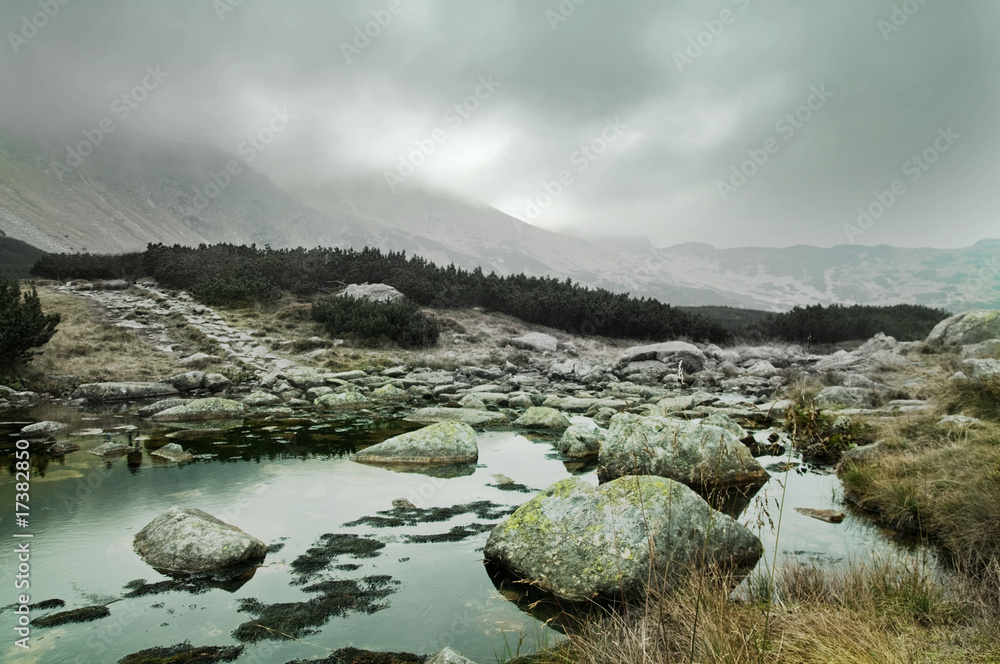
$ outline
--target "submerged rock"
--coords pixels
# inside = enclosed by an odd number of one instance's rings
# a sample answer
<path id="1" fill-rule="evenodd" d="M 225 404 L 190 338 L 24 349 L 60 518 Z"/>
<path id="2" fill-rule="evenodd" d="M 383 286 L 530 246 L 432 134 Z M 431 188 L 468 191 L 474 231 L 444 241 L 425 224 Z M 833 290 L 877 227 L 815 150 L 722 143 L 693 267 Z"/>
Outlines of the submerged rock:
<path id="1" fill-rule="evenodd" d="M 645 417 L 624 413 L 613 418 L 599 456 L 599 474 L 602 479 L 612 479 L 626 475 L 658 475 L 674 479 L 700 491 L 709 491 L 720 488 L 759 485 L 767 481 L 769 475 L 735 434 L 725 429 L 700 422 L 661 417 Z"/>
<path id="2" fill-rule="evenodd" d="M 467 424 L 455 421 L 449 421 L 430 425 L 422 429 L 399 435 L 365 449 L 353 455 L 352 460 L 363 463 L 447 465 L 465 463 L 475 463 L 478 459 L 478 448 L 476 440 L 476 432 Z"/>
<path id="3" fill-rule="evenodd" d="M 517 509 L 513 515 L 493 530 L 483 551 L 487 562 L 560 597 L 578 602 L 595 598 L 641 598 L 649 586 L 651 569 L 664 576 L 657 581 L 671 582 L 688 574 L 694 568 L 723 569 L 739 576 L 752 569 L 764 551 L 758 537 L 733 519 L 712 509 L 696 492 L 670 479 L 647 476 L 622 477 L 596 488 L 577 478 L 561 480 Z"/>
<path id="4" fill-rule="evenodd" d="M 565 430 L 571 425 L 570 421 L 564 414 L 553 408 L 545 407 L 531 407 L 513 423 L 514 425 L 527 428 L 538 429 Z"/>
<path id="5" fill-rule="evenodd" d="M 152 420 L 164 422 L 183 422 L 222 419 L 237 419 L 243 417 L 245 410 L 245 406 L 241 402 L 215 397 L 191 400 L 182 405 L 167 409 L 152 416 Z"/>
<path id="6" fill-rule="evenodd" d="M 31 621 L 31 625 L 37 627 L 50 627 L 73 623 L 90 622 L 110 615 L 110 611 L 107 606 L 101 605 L 91 606 L 51 614 L 37 618 Z"/>
<path id="7" fill-rule="evenodd" d="M 209 664 L 215 662 L 231 662 L 238 658 L 245 646 L 206 646 L 196 647 L 191 645 L 189 641 L 186 642 L 167 647 L 156 647 L 142 650 L 126 656 L 119 660 L 117 664 Z"/>
<path id="8" fill-rule="evenodd" d="M 237 576 L 251 566 L 264 559 L 267 547 L 264 543 L 239 529 L 197 509 L 184 509 L 175 507 L 160 515 L 144 527 L 134 538 L 134 549 L 148 564 L 167 573 L 194 574 L 208 574 L 221 578 Z"/>

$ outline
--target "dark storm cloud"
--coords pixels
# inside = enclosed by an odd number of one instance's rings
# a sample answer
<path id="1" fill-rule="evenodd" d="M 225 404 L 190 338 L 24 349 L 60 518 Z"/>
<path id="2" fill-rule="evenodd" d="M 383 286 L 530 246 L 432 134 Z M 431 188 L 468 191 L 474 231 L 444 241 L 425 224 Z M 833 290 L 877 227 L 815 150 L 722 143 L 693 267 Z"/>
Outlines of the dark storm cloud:
<path id="1" fill-rule="evenodd" d="M 485 201 L 539 225 L 578 232 L 648 235 L 659 245 L 698 239 L 722 246 L 844 243 L 957 246 L 996 234 L 998 129 L 997 101 L 1000 9 L 990 0 L 842 0 L 836 3 L 727 0 L 674 2 L 587 0 L 388 0 L 360 1 L 166 0 L 13 0 L 0 6 L 0 74 L 2 122 L 64 143 L 110 119 L 121 134 L 165 141 L 200 139 L 234 154 L 282 109 L 294 117 L 252 165 L 287 184 L 359 176 L 384 180 L 387 174 Z M 151 88 L 150 67 L 166 73 Z"/>

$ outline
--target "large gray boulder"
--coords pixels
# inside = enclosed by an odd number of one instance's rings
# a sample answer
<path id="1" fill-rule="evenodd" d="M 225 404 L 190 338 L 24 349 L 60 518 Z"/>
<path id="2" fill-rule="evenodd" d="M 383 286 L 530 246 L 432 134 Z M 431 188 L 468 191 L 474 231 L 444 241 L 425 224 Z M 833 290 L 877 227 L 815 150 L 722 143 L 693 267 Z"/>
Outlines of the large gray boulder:
<path id="1" fill-rule="evenodd" d="M 545 407 L 531 407 L 514 422 L 514 426 L 536 429 L 546 429 L 562 431 L 568 428 L 571 424 L 570 420 L 562 413 L 553 408 Z"/>
<path id="2" fill-rule="evenodd" d="M 976 344 L 992 339 L 1000 339 L 1000 310 L 970 310 L 945 319 L 936 325 L 928 336 L 926 342 L 948 345 L 961 345 Z"/>
<path id="3" fill-rule="evenodd" d="M 962 363 L 966 374 L 971 375 L 972 380 L 985 380 L 1000 377 L 1000 360 L 992 359 L 967 359 Z"/>
<path id="4" fill-rule="evenodd" d="M 513 515 L 493 529 L 483 552 L 488 562 L 555 595 L 576 602 L 595 598 L 642 597 L 649 585 L 651 571 L 663 576 L 652 581 L 675 581 L 695 568 L 722 569 L 734 572 L 734 579 L 754 568 L 764 548 L 756 536 L 732 518 L 712 509 L 702 498 L 686 486 L 666 478 L 646 476 L 625 476 L 596 488 L 575 477 L 554 484 L 515 511 Z"/>
<path id="5" fill-rule="evenodd" d="M 83 399 L 97 402 L 123 400 L 144 399 L 179 395 L 179 391 L 171 385 L 166 383 L 134 382 L 107 382 L 105 383 L 92 383 L 80 385 L 71 395 L 71 399 Z"/>
<path id="6" fill-rule="evenodd" d="M 596 425 L 590 426 L 583 424 L 573 424 L 566 429 L 554 448 L 572 458 L 584 458 L 597 455 L 605 439 L 606 431 Z"/>
<path id="7" fill-rule="evenodd" d="M 153 421 L 168 422 L 188 422 L 214 420 L 239 419 L 245 415 L 245 404 L 236 401 L 215 397 L 204 398 L 189 401 L 184 404 L 161 411 L 152 416 Z"/>
<path id="8" fill-rule="evenodd" d="M 171 385 L 180 391 L 190 391 L 203 387 L 205 379 L 205 373 L 200 371 L 190 371 L 164 379 L 160 382 Z"/>
<path id="9" fill-rule="evenodd" d="M 53 437 L 57 433 L 68 426 L 63 423 L 52 421 L 42 421 L 25 426 L 21 430 L 20 435 L 29 440 L 47 440 Z"/>
<path id="10" fill-rule="evenodd" d="M 350 297 L 365 300 L 379 302 L 391 302 L 401 300 L 405 298 L 403 294 L 393 287 L 385 284 L 352 284 L 339 294 L 339 297 Z"/>
<path id="11" fill-rule="evenodd" d="M 671 341 L 662 343 L 632 347 L 625 350 L 618 362 L 618 366 L 626 366 L 631 363 L 649 360 L 657 360 L 672 366 L 674 371 L 680 361 L 685 371 L 692 373 L 702 370 L 707 358 L 700 349 L 690 343 L 678 341 Z"/>
<path id="12" fill-rule="evenodd" d="M 305 390 L 326 385 L 326 377 L 314 368 L 306 367 L 292 367 L 282 370 L 281 375 L 294 387 L 301 390 Z"/>
<path id="13" fill-rule="evenodd" d="M 314 401 L 314 405 L 319 408 L 326 410 L 348 410 L 366 408 L 371 407 L 373 404 L 367 397 L 359 392 L 351 391 L 346 392 L 325 394 L 321 396 Z"/>
<path id="14" fill-rule="evenodd" d="M 453 421 L 433 424 L 422 429 L 393 437 L 363 450 L 353 455 L 352 460 L 363 463 L 384 464 L 444 465 L 474 463 L 478 460 L 478 450 L 476 434 L 469 424 Z"/>
<path id="15" fill-rule="evenodd" d="M 532 332 L 510 340 L 510 344 L 518 348 L 540 352 L 556 352 L 558 347 L 558 339 L 550 335 L 538 332 Z"/>
<path id="16" fill-rule="evenodd" d="M 175 507 L 157 517 L 143 528 L 134 538 L 134 550 L 151 566 L 168 574 L 210 574 L 221 579 L 237 575 L 264 558 L 266 554 L 266 545 L 233 525 L 228 524 L 198 509 L 184 509 Z"/>
<path id="17" fill-rule="evenodd" d="M 769 475 L 734 433 L 726 429 L 696 421 L 690 421 L 659 416 L 645 417 L 623 412 L 612 419 L 599 455 L 599 474 L 603 481 L 627 475 L 657 475 L 670 478 L 703 492 L 733 487 L 747 487 L 766 483 Z"/>

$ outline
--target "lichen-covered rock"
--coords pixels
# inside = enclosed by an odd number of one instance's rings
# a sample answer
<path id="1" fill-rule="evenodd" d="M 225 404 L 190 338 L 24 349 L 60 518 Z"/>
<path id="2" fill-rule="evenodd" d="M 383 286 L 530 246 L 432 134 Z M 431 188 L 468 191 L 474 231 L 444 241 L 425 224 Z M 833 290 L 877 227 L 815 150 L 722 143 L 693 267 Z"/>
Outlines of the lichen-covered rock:
<path id="1" fill-rule="evenodd" d="M 605 438 L 605 431 L 599 427 L 574 424 L 565 430 L 559 441 L 555 445 L 556 449 L 571 458 L 583 458 L 597 455 Z"/>
<path id="2" fill-rule="evenodd" d="M 186 404 L 189 400 L 181 397 L 172 397 L 160 400 L 142 407 L 135 413 L 140 417 L 145 418 L 149 418 L 156 414 L 165 410 Z"/>
<path id="3" fill-rule="evenodd" d="M 658 475 L 679 481 L 690 487 L 703 491 L 720 488 L 759 485 L 767 481 L 769 475 L 735 434 L 723 428 L 702 423 L 658 416 L 646 417 L 622 412 L 613 418 L 599 456 L 599 474 L 602 479 L 608 480 L 627 475 Z"/>
<path id="4" fill-rule="evenodd" d="M 459 401 L 459 405 L 463 408 L 467 408 L 477 410 L 487 410 L 487 407 L 484 401 L 476 394 L 467 394 Z"/>
<path id="5" fill-rule="evenodd" d="M 266 553 L 266 545 L 238 528 L 197 509 L 184 509 L 175 507 L 157 517 L 143 528 L 134 538 L 134 549 L 148 564 L 167 573 L 194 574 L 209 574 L 221 578 L 240 573 L 253 564 L 262 560 Z"/>
<path id="6" fill-rule="evenodd" d="M 206 373 L 204 378 L 203 387 L 212 392 L 217 392 L 229 388 L 233 382 L 224 375 L 219 373 Z"/>
<path id="7" fill-rule="evenodd" d="M 406 298 L 403 294 L 393 287 L 385 284 L 369 284 L 351 284 L 337 296 L 344 297 L 348 297 L 370 301 L 381 302 L 387 302 L 398 301 Z"/>
<path id="8" fill-rule="evenodd" d="M 175 396 L 180 392 L 174 387 L 166 383 L 134 382 L 108 382 L 104 383 L 92 383 L 81 385 L 72 393 L 71 398 L 97 402 L 123 400 L 144 399 L 171 396 Z"/>
<path id="9" fill-rule="evenodd" d="M 351 391 L 346 392 L 334 393 L 324 395 L 313 401 L 316 407 L 328 410 L 345 410 L 366 408 L 372 406 L 372 402 L 364 395 L 359 392 Z"/>
<path id="10" fill-rule="evenodd" d="M 650 581 L 651 569 L 668 582 L 684 577 L 695 567 L 722 568 L 733 572 L 737 579 L 755 566 L 764 549 L 755 535 L 733 519 L 716 511 L 692 490 L 670 479 L 647 476 L 625 476 L 596 488 L 578 478 L 562 480 L 531 499 L 492 531 L 483 553 L 488 562 L 549 592 L 575 602 L 595 598 L 642 597 Z"/>
<path id="11" fill-rule="evenodd" d="M 379 402 L 401 401 L 407 399 L 408 395 L 407 392 L 394 384 L 389 383 L 372 391 L 371 396 L 372 400 Z"/>
<path id="12" fill-rule="evenodd" d="M 456 421 L 465 423 L 471 426 L 483 426 L 504 423 L 507 419 L 503 413 L 464 408 L 429 407 L 419 409 L 405 419 L 414 422 L 433 422 Z"/>
<path id="13" fill-rule="evenodd" d="M 531 407 L 515 421 L 513 425 L 522 427 L 536 429 L 565 430 L 571 425 L 570 421 L 564 414 L 553 408 L 545 407 Z"/>
<path id="14" fill-rule="evenodd" d="M 189 391 L 201 388 L 204 384 L 205 377 L 205 373 L 201 371 L 192 371 L 173 376 L 163 380 L 161 382 L 171 385 L 180 391 Z"/>
<path id="15" fill-rule="evenodd" d="M 365 449 L 353 455 L 352 459 L 357 462 L 382 464 L 446 465 L 468 463 L 475 463 L 478 459 L 478 449 L 475 431 L 468 424 L 452 421 L 429 425 L 422 429 L 399 435 Z"/>
<path id="16" fill-rule="evenodd" d="M 993 310 L 972 310 L 961 313 L 946 319 L 937 324 L 925 340 L 929 343 L 949 345 L 960 345 L 977 344 L 992 339 L 1000 339 L 1000 310 Z"/>
<path id="17" fill-rule="evenodd" d="M 312 368 L 306 367 L 292 367 L 282 371 L 281 374 L 291 385 L 300 390 L 307 390 L 311 388 L 322 386 L 326 384 L 325 375 Z"/>
<path id="18" fill-rule="evenodd" d="M 193 461 L 193 455 L 185 451 L 178 443 L 169 443 L 150 452 L 151 456 L 158 457 L 179 463 L 187 463 Z"/>
<path id="19" fill-rule="evenodd" d="M 816 398 L 817 405 L 825 408 L 841 406 L 842 407 L 865 408 L 874 407 L 873 393 L 869 389 L 858 387 L 829 386 L 820 391 Z"/>
<path id="20" fill-rule="evenodd" d="M 265 392 L 257 391 L 248 395 L 242 399 L 242 403 L 248 407 L 255 408 L 261 408 L 265 407 L 283 405 L 283 401 L 280 396 Z"/>
<path id="21" fill-rule="evenodd" d="M 164 410 L 152 416 L 152 420 L 164 422 L 185 422 L 230 419 L 238 419 L 243 417 L 245 413 L 245 405 L 239 402 L 215 397 L 191 400 L 182 405 Z"/>
<path id="22" fill-rule="evenodd" d="M 20 430 L 20 435 L 29 440 L 46 440 L 52 437 L 57 433 L 68 426 L 63 423 L 52 421 L 42 421 L 25 426 Z"/>
<path id="23" fill-rule="evenodd" d="M 706 425 L 716 426 L 727 430 L 734 434 L 739 440 L 743 440 L 748 436 L 748 432 L 730 417 L 722 413 L 716 412 L 703 419 L 702 423 Z"/>

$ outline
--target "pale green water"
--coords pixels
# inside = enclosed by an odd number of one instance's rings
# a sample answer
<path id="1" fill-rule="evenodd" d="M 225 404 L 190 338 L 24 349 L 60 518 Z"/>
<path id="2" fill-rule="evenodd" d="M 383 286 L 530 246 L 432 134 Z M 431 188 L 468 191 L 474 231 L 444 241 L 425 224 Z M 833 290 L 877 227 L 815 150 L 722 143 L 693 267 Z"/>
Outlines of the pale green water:
<path id="1" fill-rule="evenodd" d="M 300 640 L 249 643 L 238 662 L 285 662 L 298 658 L 316 658 L 349 644 L 360 648 L 431 653 L 448 644 L 481 664 L 494 662 L 524 634 L 523 652 L 563 638 L 514 606 L 495 589 L 480 560 L 487 531 L 460 542 L 407 543 L 405 535 L 445 533 L 455 526 L 483 521 L 468 513 L 445 522 L 398 528 L 346 527 L 342 524 L 389 509 L 394 498 L 407 498 L 421 507 L 443 507 L 483 500 L 513 507 L 531 497 L 490 487 L 497 472 L 538 490 L 571 475 L 548 442 L 505 432 L 480 435 L 480 462 L 468 475 L 442 479 L 351 463 L 345 456 L 357 445 L 375 442 L 400 432 L 397 423 L 351 429 L 342 422 L 300 422 L 260 425 L 181 444 L 196 454 L 216 454 L 183 466 L 155 462 L 146 452 L 140 469 L 131 471 L 122 456 L 109 464 L 85 451 L 71 454 L 32 475 L 30 528 L 31 539 L 31 602 L 60 597 L 69 609 L 106 602 L 129 592 L 124 586 L 133 580 L 166 581 L 132 551 L 132 536 L 157 515 L 174 506 L 202 509 L 269 543 L 285 542 L 245 584 L 232 592 L 217 587 L 199 594 L 180 590 L 110 603 L 111 616 L 95 622 L 32 630 L 30 652 L 13 646 L 14 617 L 9 610 L 0 614 L 0 660 L 7 662 L 111 662 L 140 649 L 189 641 L 196 645 L 228 645 L 237 643 L 230 633 L 253 616 L 238 610 L 241 599 L 255 598 L 266 604 L 305 601 L 314 597 L 293 584 L 289 563 L 312 546 L 323 533 L 367 534 L 387 544 L 378 557 L 355 560 L 345 556 L 335 562 L 361 565 L 356 571 L 325 570 L 329 578 L 356 579 L 375 574 L 390 575 L 395 582 L 382 610 L 334 617 Z M 825 524 L 792 511 L 792 507 L 838 507 L 834 476 L 788 474 L 780 551 L 805 561 L 865 558 L 870 550 L 897 550 L 862 518 L 851 515 L 840 525 Z M 13 602 L 13 462 L 8 455 L 0 485 L 0 537 L 6 543 L 0 564 L 1 604 Z M 145 422 L 106 414 L 85 422 L 74 410 L 57 408 L 31 413 L 31 419 L 59 419 L 79 429 Z M 775 524 L 782 490 L 773 480 L 765 489 Z M 18 426 L 0 424 L 4 455 L 9 453 Z M 767 525 L 759 533 L 771 557 L 775 534 Z M 754 523 L 762 502 L 758 499 L 740 521 Z M 89 448 L 103 439 L 62 437 Z M 597 484 L 593 472 L 582 476 Z M 781 459 L 761 458 L 764 465 Z M 154 440 L 164 431 L 152 429 Z"/>

